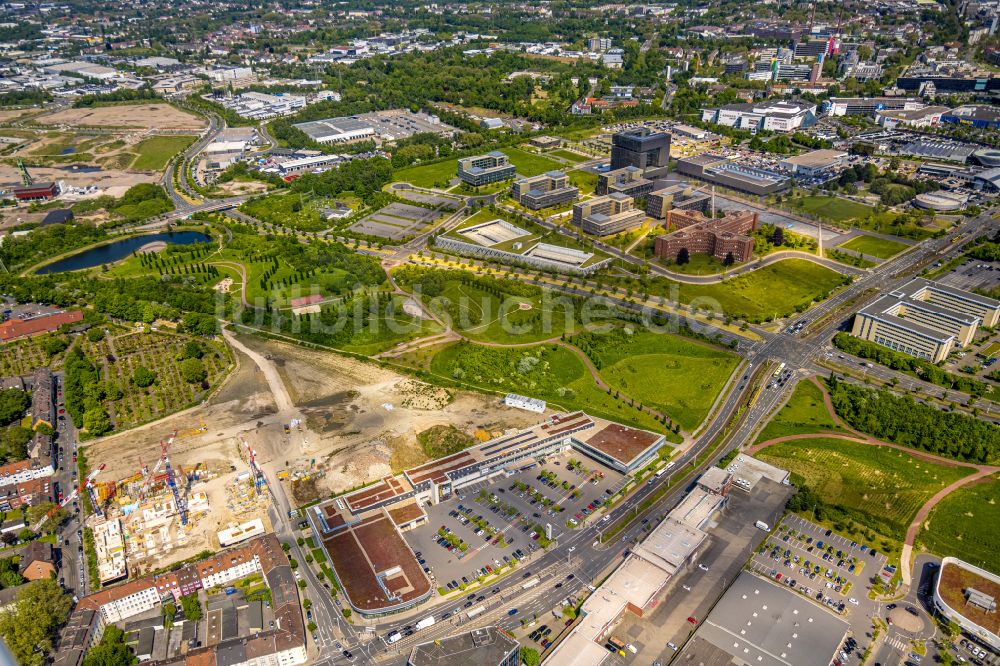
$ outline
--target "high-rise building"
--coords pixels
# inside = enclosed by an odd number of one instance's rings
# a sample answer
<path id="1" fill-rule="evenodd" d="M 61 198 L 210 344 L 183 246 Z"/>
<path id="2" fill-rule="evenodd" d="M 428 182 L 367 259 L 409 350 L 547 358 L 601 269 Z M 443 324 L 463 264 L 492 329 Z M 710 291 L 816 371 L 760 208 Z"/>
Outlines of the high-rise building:
<path id="1" fill-rule="evenodd" d="M 647 128 L 638 128 L 617 133 L 612 136 L 611 170 L 615 170 L 630 166 L 644 170 L 666 168 L 669 162 L 670 142 L 670 135 L 662 132 L 655 132 Z"/>

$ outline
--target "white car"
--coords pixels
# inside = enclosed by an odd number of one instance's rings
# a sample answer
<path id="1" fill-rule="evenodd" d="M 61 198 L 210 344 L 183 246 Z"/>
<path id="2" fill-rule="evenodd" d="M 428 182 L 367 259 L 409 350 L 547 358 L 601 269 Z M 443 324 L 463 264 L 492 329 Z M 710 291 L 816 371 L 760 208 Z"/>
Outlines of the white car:
<path id="1" fill-rule="evenodd" d="M 849 598 L 849 603 L 851 603 L 853 605 L 857 606 L 859 605 L 859 601 L 855 598 L 851 597 L 853 598 Z"/>
<path id="2" fill-rule="evenodd" d="M 699 563 L 698 568 L 704 571 L 709 571 L 709 567 L 707 566 L 703 563 Z"/>

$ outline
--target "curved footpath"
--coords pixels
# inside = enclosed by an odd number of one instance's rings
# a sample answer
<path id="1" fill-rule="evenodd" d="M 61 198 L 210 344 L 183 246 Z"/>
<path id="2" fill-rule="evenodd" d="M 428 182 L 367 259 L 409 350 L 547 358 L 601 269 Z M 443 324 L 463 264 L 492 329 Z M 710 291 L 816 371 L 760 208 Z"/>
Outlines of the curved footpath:
<path id="1" fill-rule="evenodd" d="M 1000 472 L 1000 467 L 994 466 L 962 462 L 877 439 L 860 432 L 847 425 L 836 413 L 825 386 L 814 376 L 809 378 L 821 391 L 826 409 L 833 420 L 851 434 L 833 432 L 794 434 L 771 439 L 753 445 L 745 450 L 748 454 L 753 455 L 771 445 L 789 441 L 820 438 L 837 439 L 875 446 L 881 446 L 896 449 L 918 458 L 950 467 L 965 467 L 975 470 L 975 472 L 952 483 L 938 491 L 922 505 L 913 518 L 907 530 L 901 553 L 900 569 L 904 585 L 909 586 L 912 581 L 912 571 L 913 547 L 920 529 L 934 507 L 950 494 L 958 489 Z"/>
<path id="2" fill-rule="evenodd" d="M 677 282 L 689 284 L 715 284 L 736 276 L 746 274 L 775 263 L 788 259 L 798 259 L 807 260 L 839 273 L 844 274 L 858 275 L 863 274 L 867 270 L 840 263 L 830 259 L 799 250 L 785 250 L 775 252 L 755 261 L 743 264 L 727 272 L 707 275 L 690 275 L 676 272 L 654 264 L 650 264 L 650 271 L 668 277 Z"/>

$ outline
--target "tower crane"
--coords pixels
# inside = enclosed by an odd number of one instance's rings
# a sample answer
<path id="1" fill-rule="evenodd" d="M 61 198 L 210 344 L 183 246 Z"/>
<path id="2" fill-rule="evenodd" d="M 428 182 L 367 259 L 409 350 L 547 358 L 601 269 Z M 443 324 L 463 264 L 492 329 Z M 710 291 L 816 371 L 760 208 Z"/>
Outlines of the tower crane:
<path id="1" fill-rule="evenodd" d="M 31 529 L 36 532 L 58 511 L 77 498 L 85 490 L 91 489 L 96 478 L 105 468 L 107 464 L 101 464 L 98 468 L 90 472 L 80 485 L 73 490 L 69 495 L 64 498 L 62 502 L 44 515 L 35 525 L 31 526 Z"/>

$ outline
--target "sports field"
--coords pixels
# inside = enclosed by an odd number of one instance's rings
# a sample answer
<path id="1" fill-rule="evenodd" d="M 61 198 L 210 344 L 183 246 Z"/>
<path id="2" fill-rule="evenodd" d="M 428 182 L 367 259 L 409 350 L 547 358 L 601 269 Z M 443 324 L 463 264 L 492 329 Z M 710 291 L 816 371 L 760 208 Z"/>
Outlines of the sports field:
<path id="1" fill-rule="evenodd" d="M 994 477 L 960 489 L 949 495 L 931 511 L 929 518 L 918 538 L 919 542 L 935 553 L 954 556 L 994 572 L 1000 572 L 1000 480 Z"/>
<path id="2" fill-rule="evenodd" d="M 703 308 L 718 308 L 724 316 L 753 321 L 767 320 L 789 315 L 800 309 L 804 309 L 814 300 L 826 297 L 831 290 L 844 282 L 845 277 L 834 271 L 804 259 L 787 259 L 718 283 L 705 285 L 691 284 L 680 285 L 678 289 L 678 300 L 684 304 L 696 303 Z M 659 286 L 666 286 L 667 294 L 674 282 L 662 279 L 657 281 Z"/>
<path id="3" fill-rule="evenodd" d="M 899 242 L 867 235 L 857 235 L 839 246 L 839 247 L 883 259 L 887 259 L 903 251 L 909 247 L 907 244 Z"/>
<path id="4" fill-rule="evenodd" d="M 810 381 L 804 380 L 799 382 L 789 400 L 760 433 L 756 441 L 761 442 L 790 435 L 832 432 L 846 432 L 844 428 L 834 422 L 824 404 L 822 393 L 818 387 Z"/>
<path id="5" fill-rule="evenodd" d="M 601 375 L 607 382 L 630 396 L 668 415 L 685 430 L 692 431 L 705 419 L 713 403 L 736 367 L 739 360 L 736 356 L 721 349 L 680 336 L 646 331 L 624 332 L 632 329 L 614 329 L 607 332 L 581 335 L 580 343 L 597 362 Z"/>
<path id="6" fill-rule="evenodd" d="M 195 136 L 155 136 L 136 144 L 134 150 L 139 154 L 132 164 L 132 168 L 138 170 L 160 171 L 164 169 L 171 158 L 183 151 L 194 142 Z"/>
<path id="7" fill-rule="evenodd" d="M 832 196 L 809 195 L 804 197 L 789 200 L 789 204 L 794 210 L 834 222 L 844 222 L 868 215 L 874 212 L 873 208 L 864 204 Z"/>
<path id="8" fill-rule="evenodd" d="M 757 457 L 791 472 L 793 484 L 805 484 L 818 493 L 824 503 L 842 508 L 884 534 L 901 538 L 918 509 L 937 491 L 972 472 L 972 468 L 932 464 L 895 449 L 821 437 L 775 444 L 757 453 Z"/>

